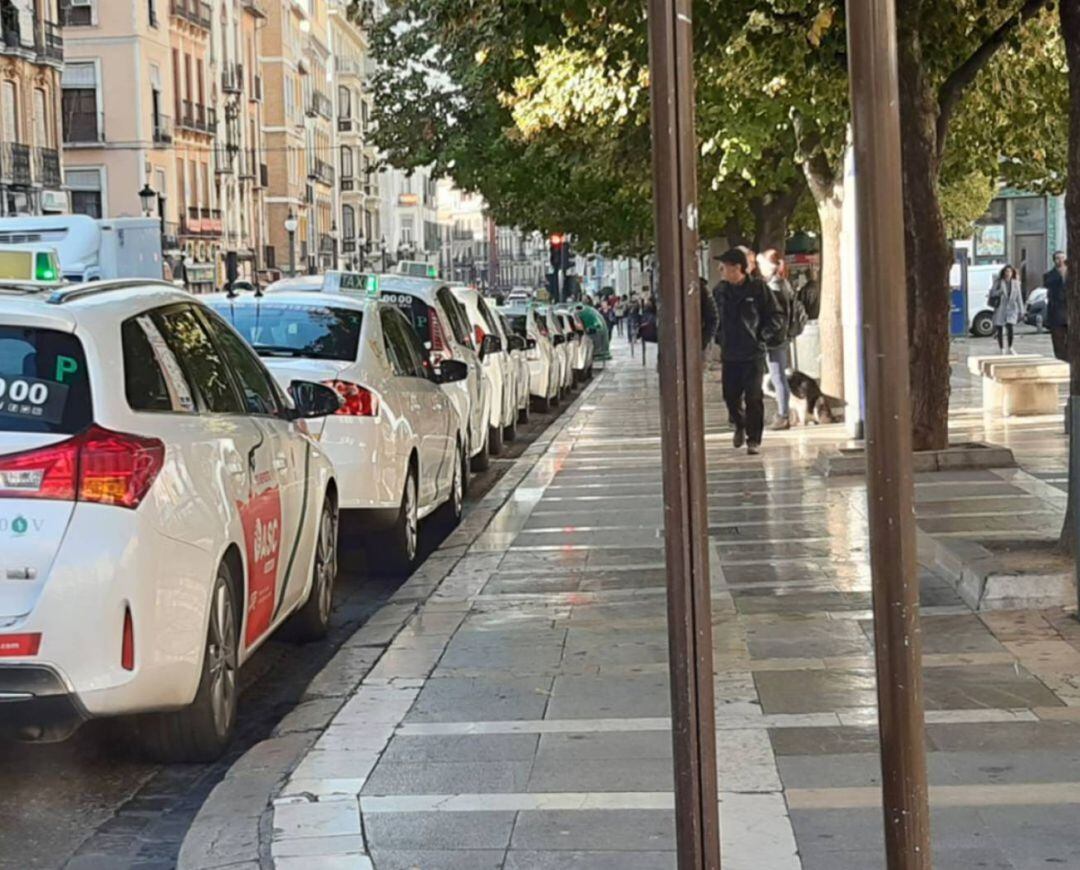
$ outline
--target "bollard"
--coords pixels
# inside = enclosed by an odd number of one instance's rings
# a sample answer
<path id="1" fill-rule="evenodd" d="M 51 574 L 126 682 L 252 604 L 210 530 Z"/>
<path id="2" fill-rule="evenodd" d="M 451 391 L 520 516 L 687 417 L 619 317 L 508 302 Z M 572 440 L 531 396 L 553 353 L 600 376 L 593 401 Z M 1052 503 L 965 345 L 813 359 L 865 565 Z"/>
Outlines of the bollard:
<path id="1" fill-rule="evenodd" d="M 1080 508 L 1080 436 L 1080 395 L 1070 395 L 1066 420 L 1069 424 L 1069 466 L 1068 473 L 1069 505 L 1072 510 L 1072 529 L 1074 552 L 1074 575 L 1077 585 L 1078 606 L 1080 606 Z M 1076 616 L 1080 620 L 1080 609 Z"/>

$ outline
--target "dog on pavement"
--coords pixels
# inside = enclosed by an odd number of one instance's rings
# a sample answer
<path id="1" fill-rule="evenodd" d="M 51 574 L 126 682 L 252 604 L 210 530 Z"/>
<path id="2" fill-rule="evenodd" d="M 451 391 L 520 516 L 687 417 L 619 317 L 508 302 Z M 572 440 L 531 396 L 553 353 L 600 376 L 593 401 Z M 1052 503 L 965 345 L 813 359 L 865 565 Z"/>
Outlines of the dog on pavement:
<path id="1" fill-rule="evenodd" d="M 818 380 L 798 370 L 788 369 L 786 374 L 791 394 L 790 407 L 794 425 L 803 426 L 842 422 L 843 401 L 826 395 L 820 388 Z M 767 373 L 763 379 L 763 387 L 766 394 L 775 398 L 775 392 L 770 377 Z"/>

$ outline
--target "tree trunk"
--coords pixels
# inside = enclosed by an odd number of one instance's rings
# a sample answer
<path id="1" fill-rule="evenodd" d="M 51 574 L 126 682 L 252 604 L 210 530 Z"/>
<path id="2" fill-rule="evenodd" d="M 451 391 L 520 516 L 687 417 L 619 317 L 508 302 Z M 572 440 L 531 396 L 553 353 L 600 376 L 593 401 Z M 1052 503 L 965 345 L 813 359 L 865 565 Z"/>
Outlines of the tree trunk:
<path id="1" fill-rule="evenodd" d="M 833 194 L 816 203 L 820 224 L 820 301 L 819 328 L 821 355 L 821 389 L 828 395 L 843 399 L 845 382 L 844 375 L 844 351 L 842 311 L 841 267 L 842 245 L 841 241 L 843 201 L 842 188 L 836 184 Z"/>
<path id="2" fill-rule="evenodd" d="M 937 148 L 938 104 L 924 75 L 917 23 L 905 22 L 898 27 L 898 40 L 907 295 L 914 450 L 942 449 L 948 446 L 948 420 L 950 377 L 949 350 L 949 275 L 952 257 L 943 218 L 938 189 L 939 160 Z M 894 292 L 904 292 L 898 285 Z"/>
<path id="3" fill-rule="evenodd" d="M 1080 0 L 1060 0 L 1061 28 L 1066 47 L 1069 72 L 1069 107 L 1068 178 L 1066 196 L 1066 214 L 1067 248 L 1071 259 L 1067 279 L 1068 321 L 1071 326 L 1068 345 L 1068 356 L 1071 368 L 1070 396 L 1080 396 L 1080 342 L 1075 339 L 1075 325 L 1080 323 L 1080 268 L 1076 268 L 1075 261 L 1080 253 Z M 1070 486 L 1069 503 L 1060 540 L 1062 550 L 1073 555 L 1078 545 L 1073 532 L 1075 512 L 1080 506 L 1074 503 L 1072 483 L 1075 475 L 1080 474 L 1080 468 L 1073 468 L 1070 462 L 1069 472 Z"/>
<path id="4" fill-rule="evenodd" d="M 753 249 L 759 253 L 773 248 L 783 255 L 785 251 L 790 219 L 798 203 L 800 191 L 794 190 L 776 194 L 771 194 L 764 197 L 756 197 L 750 200 L 749 207 L 755 219 L 755 235 Z"/>

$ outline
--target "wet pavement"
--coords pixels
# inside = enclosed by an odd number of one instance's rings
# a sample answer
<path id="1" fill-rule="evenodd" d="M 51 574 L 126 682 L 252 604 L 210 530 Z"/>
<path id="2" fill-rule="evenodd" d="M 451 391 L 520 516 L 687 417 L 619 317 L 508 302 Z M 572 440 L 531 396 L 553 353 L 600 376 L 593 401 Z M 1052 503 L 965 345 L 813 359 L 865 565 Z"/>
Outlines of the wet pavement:
<path id="1" fill-rule="evenodd" d="M 628 358 L 623 344 L 615 362 L 577 402 L 563 428 L 518 460 L 513 494 L 476 536 L 451 540 L 443 579 L 422 588 L 422 603 L 275 798 L 270 849 L 277 867 L 468 868 L 646 870 L 675 867 L 656 372 Z M 809 470 L 819 448 L 843 440 L 838 426 L 768 434 L 760 457 L 734 451 L 715 379 L 706 389 L 718 755 L 725 867 L 737 870 L 873 870 L 883 865 L 864 481 L 822 479 Z M 1080 625 L 1064 609 L 973 613 L 944 578 L 924 567 L 920 577 L 935 868 L 1080 868 Z M 982 418 L 975 385 L 956 372 L 954 435 L 1007 442 L 1033 474 L 975 472 L 920 475 L 917 494 L 920 527 L 935 534 L 1034 531 L 1059 524 L 1035 475 L 1057 474 L 1065 452 L 1060 417 L 1004 422 Z"/>

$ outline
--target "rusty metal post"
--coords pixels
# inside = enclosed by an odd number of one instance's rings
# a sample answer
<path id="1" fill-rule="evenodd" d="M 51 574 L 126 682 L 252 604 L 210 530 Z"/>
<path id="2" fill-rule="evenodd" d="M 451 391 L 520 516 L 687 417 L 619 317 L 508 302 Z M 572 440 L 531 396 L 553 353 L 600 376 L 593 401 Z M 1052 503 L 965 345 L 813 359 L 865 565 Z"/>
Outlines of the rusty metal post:
<path id="1" fill-rule="evenodd" d="M 847 28 L 852 115 L 855 146 L 860 285 L 863 306 L 868 504 L 886 856 L 888 870 L 929 870 L 931 865 L 922 684 L 918 578 L 913 487 L 910 387 L 908 377 L 907 322 L 895 6 L 893 0 L 847 0 Z"/>
<path id="2" fill-rule="evenodd" d="M 660 266 L 658 315 L 668 619 L 678 865 L 681 870 L 720 870 L 720 856 L 713 683 L 711 599 L 709 578 L 700 309 L 697 261 L 698 229 L 691 0 L 648 0 L 656 247 Z"/>

